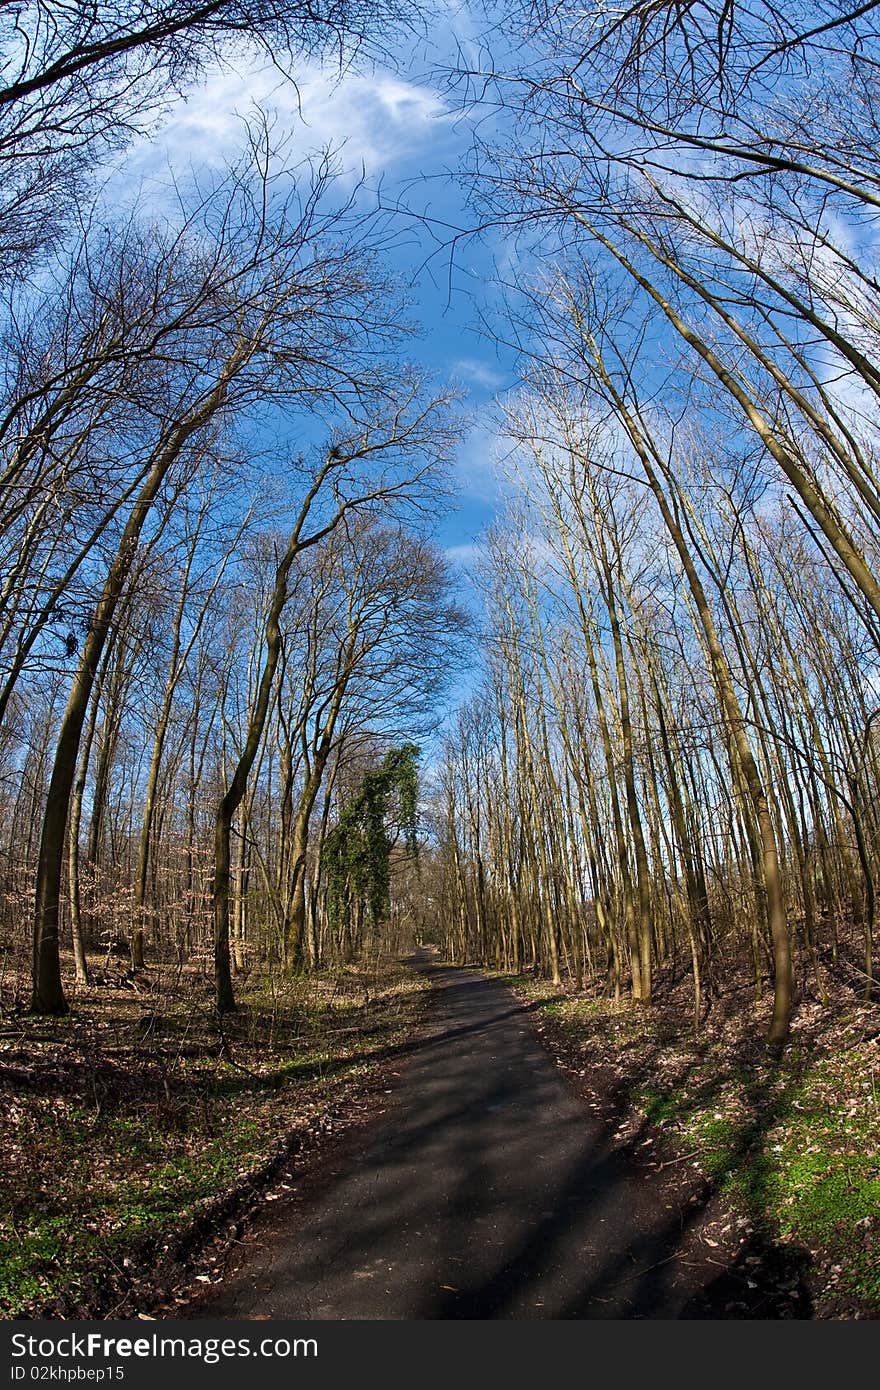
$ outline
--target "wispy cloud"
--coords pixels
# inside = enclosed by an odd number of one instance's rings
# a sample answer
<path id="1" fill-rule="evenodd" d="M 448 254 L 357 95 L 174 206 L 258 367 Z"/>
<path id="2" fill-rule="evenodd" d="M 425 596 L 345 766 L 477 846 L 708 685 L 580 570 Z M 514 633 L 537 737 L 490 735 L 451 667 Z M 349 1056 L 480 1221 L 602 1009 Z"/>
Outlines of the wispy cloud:
<path id="1" fill-rule="evenodd" d="M 461 496 L 471 501 L 487 504 L 493 508 L 499 505 L 509 489 L 509 471 L 506 461 L 510 453 L 510 444 L 490 423 L 478 423 L 469 431 L 458 452 L 455 468 L 457 484 Z"/>
<path id="2" fill-rule="evenodd" d="M 177 103 L 162 126 L 132 150 L 127 162 L 129 173 L 149 174 L 166 165 L 178 172 L 192 166 L 220 167 L 242 147 L 243 123 L 258 110 L 264 112 L 280 135 L 291 137 L 293 151 L 304 156 L 331 146 L 341 152 L 342 165 L 351 172 L 377 173 L 404 164 L 451 129 L 452 118 L 438 92 L 386 72 L 340 74 L 314 64 L 306 65 L 298 75 L 296 83 L 281 78 L 274 68 L 262 66 L 235 72 L 226 67 L 212 70 L 195 90 Z"/>
<path id="3" fill-rule="evenodd" d="M 470 387 L 477 387 L 483 390 L 493 392 L 502 388 L 505 384 L 509 384 L 508 380 L 500 370 L 487 362 L 472 358 L 461 358 L 452 363 L 452 374 L 460 379 Z"/>
<path id="4" fill-rule="evenodd" d="M 471 570 L 475 564 L 485 557 L 485 547 L 479 541 L 469 543 L 462 543 L 446 547 L 444 551 L 445 558 L 453 564 L 467 570 Z"/>

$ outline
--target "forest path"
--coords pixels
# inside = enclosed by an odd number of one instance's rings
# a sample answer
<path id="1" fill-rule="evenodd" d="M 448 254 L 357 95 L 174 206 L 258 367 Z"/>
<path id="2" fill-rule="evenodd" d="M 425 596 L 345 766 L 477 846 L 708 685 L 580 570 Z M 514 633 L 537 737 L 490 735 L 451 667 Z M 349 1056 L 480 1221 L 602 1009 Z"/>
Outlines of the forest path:
<path id="1" fill-rule="evenodd" d="M 359 1148 L 303 1198 L 278 1201 L 251 1228 L 237 1255 L 237 1268 L 179 1312 L 178 1316 L 316 1319 L 518 1319 L 706 1316 L 703 1292 L 724 1273 L 723 1252 L 706 1248 L 698 1233 L 705 1214 L 695 1181 L 653 1169 L 632 1149 L 611 1139 L 610 1128 L 577 1097 L 534 1033 L 526 1006 L 502 983 L 471 971 L 420 961 L 437 989 L 423 1033 L 413 1047 L 385 1113 L 359 1137 Z"/>

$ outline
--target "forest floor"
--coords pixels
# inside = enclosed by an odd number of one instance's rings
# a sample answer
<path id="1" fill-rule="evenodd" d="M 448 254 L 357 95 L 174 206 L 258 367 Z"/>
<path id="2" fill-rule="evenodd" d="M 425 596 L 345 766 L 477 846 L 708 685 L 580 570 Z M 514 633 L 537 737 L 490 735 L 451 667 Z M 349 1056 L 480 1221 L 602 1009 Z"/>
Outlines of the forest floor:
<path id="1" fill-rule="evenodd" d="M 388 1105 L 376 1122 L 321 1153 L 273 1203 L 255 1211 L 234 1245 L 211 1250 L 190 1290 L 159 1312 L 177 1318 L 418 1319 L 663 1319 L 728 1317 L 727 1280 L 732 1242 L 712 1236 L 720 1204 L 701 1179 L 673 1162 L 658 1172 L 640 1134 L 626 1141 L 574 1090 L 531 1026 L 539 1007 L 517 998 L 505 983 L 478 970 L 440 965 L 422 951 L 417 963 L 435 987 L 431 1005 L 403 1054 Z M 777 1274 L 763 1292 L 776 1298 L 773 1317 L 810 1317 L 801 1289 L 780 1295 Z"/>
<path id="2" fill-rule="evenodd" d="M 333 1203 L 386 1133 L 390 1174 L 399 1173 L 401 1135 L 415 1125 L 413 1144 L 431 1148 L 429 1171 L 412 1189 L 419 1259 L 425 1255 L 424 1229 L 450 1245 L 450 1229 L 438 1223 L 434 1143 L 450 1135 L 451 1206 L 464 1222 L 463 1249 L 476 1227 L 461 1184 L 465 1157 L 478 1213 L 487 1205 L 486 1172 L 527 1140 L 556 1159 L 569 1128 L 577 1159 L 619 1205 L 621 1265 L 630 1271 L 629 1241 L 644 1240 L 657 1211 L 673 1212 L 670 1254 L 649 1261 L 652 1280 L 699 1274 L 707 1291 L 689 1313 L 663 1313 L 661 1304 L 630 1315 L 744 1318 L 875 1318 L 880 1316 L 880 1009 L 829 973 L 799 1002 L 790 1045 L 778 1061 L 762 1045 L 770 999 L 755 1002 L 733 970 L 695 1035 L 684 982 L 659 981 L 658 1002 L 649 1012 L 526 977 L 504 977 L 519 995 L 524 1018 L 498 1008 L 433 1040 L 425 1020 L 437 1017 L 437 982 L 389 960 L 283 983 L 255 974 L 238 982 L 241 1009 L 219 1026 L 203 974 L 156 966 L 132 982 L 121 968 L 96 960 L 93 987 L 78 994 L 69 1017 L 35 1020 L 0 979 L 0 1136 L 5 1160 L 0 1178 L 0 1317 L 174 1316 L 199 1291 L 216 1299 L 240 1253 L 262 1261 L 261 1240 L 286 1248 L 302 1217 Z M 535 1316 L 496 1308 L 492 1298 L 509 1295 L 507 1273 L 468 1293 L 452 1278 L 431 1295 L 451 1303 L 413 1316 Z M 528 1047 L 533 1027 L 580 1099 L 571 1115 Z M 526 1069 L 517 1049 L 524 1050 L 540 1082 L 524 1131 L 510 1097 L 521 1094 Z M 596 1195 L 584 1179 L 553 1239 L 569 1239 Z M 528 1159 L 496 1178 L 505 1220 L 515 1211 L 504 1186 L 525 1172 L 552 1175 L 552 1164 Z M 437 1086 L 457 1118 L 451 1130 L 417 1122 Z M 493 1048 L 505 1068 L 498 1096 L 466 1098 L 466 1088 L 490 1086 Z M 570 1297 L 546 1316 L 593 1316 Z M 453 1078 L 438 1076 L 438 1046 L 452 1048 Z M 548 1197 L 540 1229 L 565 1215 Z M 375 1162 L 364 1211 L 375 1212 Z M 560 1276 L 551 1241 L 540 1257 Z M 583 1273 L 577 1260 L 566 1262 L 579 1290 Z M 554 1128 L 548 1088 L 563 1116 Z M 387 1239 L 406 1236 L 396 1216 Z M 346 1198 L 343 1228 L 350 1233 L 352 1207 Z M 538 1200 L 531 1179 L 523 1202 Z M 440 986 L 449 1008 L 457 996 Z"/>
<path id="3" fill-rule="evenodd" d="M 70 1015 L 56 1020 L 28 1016 L 6 988 L 0 1018 L 0 1141 L 4 1158 L 0 1179 L 0 1317 L 124 1317 L 152 1307 L 179 1283 L 219 1227 L 234 1240 L 238 1221 L 298 1164 L 380 1110 L 395 1057 L 419 1018 L 429 990 L 426 980 L 392 961 L 344 968 L 296 982 L 253 974 L 238 981 L 239 1009 L 219 1026 L 204 975 L 156 965 L 131 980 L 118 965 L 95 959 L 93 987 L 77 992 Z"/>
<path id="4" fill-rule="evenodd" d="M 701 1239 L 725 1258 L 729 1268 L 719 1292 L 723 1317 L 880 1318 L 880 1009 L 826 972 L 821 981 L 823 998 L 804 997 L 797 1010 L 789 1044 L 780 1060 L 770 1056 L 762 1040 L 769 1019 L 770 997 L 756 1002 L 735 978 L 694 1031 L 685 986 L 670 992 L 648 1011 L 597 996 L 567 992 L 530 976 L 504 977 L 530 1006 L 541 1038 L 587 1104 L 611 1125 L 616 1139 L 636 1146 L 659 1171 L 675 1165 L 699 1175 L 715 1199 Z"/>

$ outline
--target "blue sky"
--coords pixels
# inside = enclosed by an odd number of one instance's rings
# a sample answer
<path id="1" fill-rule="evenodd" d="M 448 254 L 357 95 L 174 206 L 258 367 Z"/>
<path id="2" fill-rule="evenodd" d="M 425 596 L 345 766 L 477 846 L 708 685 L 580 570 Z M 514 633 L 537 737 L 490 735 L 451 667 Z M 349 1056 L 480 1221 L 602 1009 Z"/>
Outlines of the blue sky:
<path id="1" fill-rule="evenodd" d="M 295 87 L 262 59 L 214 69 L 172 109 L 160 128 L 126 155 L 125 177 L 146 184 L 199 167 L 220 166 L 240 148 L 242 121 L 258 107 L 272 118 L 279 137 L 290 137 L 297 157 L 333 148 L 352 182 L 361 175 L 386 205 L 402 204 L 419 215 L 401 220 L 401 233 L 390 262 L 404 281 L 422 334 L 413 345 L 413 356 L 440 377 L 457 381 L 466 390 L 473 423 L 458 452 L 453 487 L 457 503 L 438 526 L 437 539 L 461 570 L 463 593 L 468 594 L 467 569 L 480 534 L 494 513 L 499 492 L 495 469 L 498 450 L 492 404 L 517 384 L 514 353 L 495 344 L 479 330 L 478 317 L 497 297 L 493 286 L 497 263 L 505 261 L 506 249 L 494 239 L 467 237 L 450 246 L 454 231 L 472 226 L 475 215 L 467 208 L 460 168 L 472 141 L 469 123 L 442 94 L 439 70 L 458 44 L 468 45 L 472 31 L 466 8 L 447 13 L 443 29 L 411 53 L 408 70 L 356 69 L 339 76 L 338 70 L 305 63 L 297 69 Z"/>

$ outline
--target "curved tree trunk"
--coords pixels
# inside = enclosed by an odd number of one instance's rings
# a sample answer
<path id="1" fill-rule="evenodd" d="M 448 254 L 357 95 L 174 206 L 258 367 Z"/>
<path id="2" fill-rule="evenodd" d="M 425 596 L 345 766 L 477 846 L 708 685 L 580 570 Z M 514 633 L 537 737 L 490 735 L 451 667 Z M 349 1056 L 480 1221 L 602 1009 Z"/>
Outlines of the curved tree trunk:
<path id="1" fill-rule="evenodd" d="M 32 1011 L 56 1015 L 68 1011 L 61 978 L 59 947 L 59 907 L 66 826 L 83 725 L 102 654 L 121 595 L 133 565 L 141 533 L 160 487 L 191 437 L 216 413 L 226 399 L 230 377 L 243 353 L 237 348 L 225 365 L 217 385 L 202 404 L 174 428 L 159 452 L 126 524 L 95 609 L 61 723 L 43 821 L 37 873 L 34 930 Z"/>

